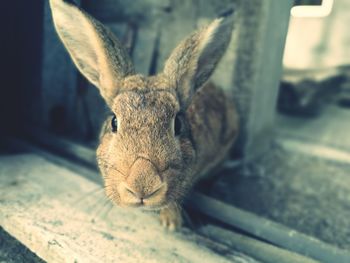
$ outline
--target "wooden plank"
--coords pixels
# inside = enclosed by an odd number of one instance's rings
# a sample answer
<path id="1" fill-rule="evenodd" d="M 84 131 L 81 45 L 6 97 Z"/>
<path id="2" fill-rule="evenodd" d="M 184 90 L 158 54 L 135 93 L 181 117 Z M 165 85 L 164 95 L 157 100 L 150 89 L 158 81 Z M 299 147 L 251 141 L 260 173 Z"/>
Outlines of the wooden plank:
<path id="1" fill-rule="evenodd" d="M 59 137 L 38 129 L 32 128 L 28 128 L 25 130 L 26 134 L 26 139 L 31 141 L 43 148 L 47 149 L 47 150 L 55 152 L 56 154 L 63 155 L 73 161 L 77 161 L 81 164 L 88 167 L 92 168 L 96 167 L 96 156 L 94 148 L 89 148 L 83 145 L 77 144 L 70 141 L 66 139 Z"/>
<path id="2" fill-rule="evenodd" d="M 254 236 L 270 242 L 275 245 L 314 259 L 323 262 L 331 263 L 335 262 L 340 263 L 348 263 L 350 260 L 350 255 L 349 251 L 343 250 L 323 242 L 312 237 L 296 231 L 278 223 L 259 217 L 254 214 L 229 205 L 199 193 L 193 193 L 191 196 L 191 201 L 190 206 L 209 216 L 224 222 L 234 227 L 249 233 Z"/>
<path id="3" fill-rule="evenodd" d="M 49 262 L 202 262 L 203 258 L 208 262 L 257 262 L 249 258 L 231 253 L 225 246 L 221 246 L 223 256 L 213 252 L 208 246 L 209 242 L 190 232 L 180 233 L 170 233 L 163 230 L 154 214 L 146 213 L 133 209 L 118 208 L 107 203 L 103 188 L 83 178 L 77 174 L 63 167 L 59 167 L 34 154 L 19 154 L 0 157 L 0 186 L 1 190 L 0 205 L 0 224 L 8 232 L 24 244 L 39 256 Z"/>
<path id="4" fill-rule="evenodd" d="M 316 143 L 311 143 L 307 140 L 303 140 L 292 138 L 296 136 L 287 135 L 280 132 L 280 138 L 276 141 L 278 145 L 285 149 L 293 152 L 297 152 L 305 155 L 312 156 L 340 163 L 350 164 L 350 153 L 341 149 Z"/>
<path id="5" fill-rule="evenodd" d="M 232 231 L 226 230 L 213 225 L 207 225 L 200 228 L 199 232 L 206 236 L 235 248 L 254 257 L 255 258 L 262 261 L 266 263 L 296 263 L 294 262 L 303 263 L 314 263 L 319 262 L 314 260 L 290 251 L 274 246 L 270 244 L 259 241 L 248 236 L 245 236 Z"/>
<path id="6" fill-rule="evenodd" d="M 189 205 L 207 216 L 212 217 L 226 224 L 250 234 L 263 240 L 267 240 L 273 244 L 307 256 L 318 260 L 327 259 L 327 262 L 347 262 L 350 256 L 348 252 L 301 233 L 280 224 L 260 217 L 227 204 L 204 195 L 197 192 L 193 192 L 188 203 Z M 47 139 L 54 148 L 60 149 L 61 144 L 57 144 L 52 140 Z M 97 174 L 90 173 L 87 177 L 90 178 L 98 178 Z M 76 159 L 80 158 L 85 159 L 87 158 L 84 155 L 80 156 L 76 156 Z M 43 137 L 50 138 L 46 135 L 42 134 L 37 138 L 39 139 Z M 73 145 L 69 148 L 74 148 L 74 143 Z M 85 174 L 86 170 L 80 174 Z"/>
<path id="7" fill-rule="evenodd" d="M 97 169 L 91 169 L 91 167 L 86 167 L 84 166 L 73 158 L 68 160 L 46 150 L 42 148 L 27 142 L 28 141 L 22 140 L 17 138 L 7 137 L 3 143 L 2 141 L 0 145 L 8 151 L 16 153 L 21 152 L 30 152 L 38 155 L 42 157 L 46 160 L 58 166 L 67 168 L 73 172 L 76 173 L 101 186 L 103 185 L 103 180 L 101 176 L 97 173 Z"/>

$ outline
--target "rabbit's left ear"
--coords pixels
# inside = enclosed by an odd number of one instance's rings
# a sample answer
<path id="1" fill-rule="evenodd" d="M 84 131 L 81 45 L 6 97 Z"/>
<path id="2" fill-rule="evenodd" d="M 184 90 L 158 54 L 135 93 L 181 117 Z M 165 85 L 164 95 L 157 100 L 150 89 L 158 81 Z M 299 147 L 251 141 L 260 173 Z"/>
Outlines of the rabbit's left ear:
<path id="1" fill-rule="evenodd" d="M 128 75 L 134 74 L 134 67 L 126 51 L 122 45 L 113 34 L 99 22 L 83 11 L 76 6 L 63 0 L 50 0 L 50 4 L 54 23 L 57 31 L 61 39 L 77 67 L 85 77 L 99 89 L 101 94 L 108 103 L 113 99 L 116 93 L 119 82 Z"/>
<path id="2" fill-rule="evenodd" d="M 233 26 L 233 17 L 232 13 L 227 16 L 215 19 L 210 25 L 194 33 L 180 43 L 172 53 L 165 64 L 164 73 L 171 82 L 172 85 L 176 88 L 180 98 L 181 104 L 186 105 L 188 104 L 193 93 L 207 81 L 213 72 L 216 66 L 225 52 L 231 38 Z"/>

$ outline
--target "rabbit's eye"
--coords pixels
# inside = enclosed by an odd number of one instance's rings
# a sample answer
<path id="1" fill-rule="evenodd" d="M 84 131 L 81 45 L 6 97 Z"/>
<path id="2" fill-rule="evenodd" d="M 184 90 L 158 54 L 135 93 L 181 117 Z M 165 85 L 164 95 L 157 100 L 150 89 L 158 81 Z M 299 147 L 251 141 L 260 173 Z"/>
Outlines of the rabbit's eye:
<path id="1" fill-rule="evenodd" d="M 174 121 L 175 122 L 174 125 L 174 132 L 175 136 L 179 136 L 182 133 L 183 125 L 181 117 L 180 118 L 179 114 L 177 114 Z"/>
<path id="2" fill-rule="evenodd" d="M 116 132 L 118 128 L 118 122 L 116 116 L 113 116 L 112 120 L 111 121 L 111 125 L 113 133 L 114 132 Z"/>

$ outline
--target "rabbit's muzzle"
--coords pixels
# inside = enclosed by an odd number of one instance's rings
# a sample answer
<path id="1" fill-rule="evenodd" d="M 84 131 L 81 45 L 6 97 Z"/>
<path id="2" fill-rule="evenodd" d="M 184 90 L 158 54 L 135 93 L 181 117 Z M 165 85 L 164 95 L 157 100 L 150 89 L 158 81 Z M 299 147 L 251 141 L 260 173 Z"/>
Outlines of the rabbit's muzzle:
<path id="1" fill-rule="evenodd" d="M 130 173 L 127 177 L 125 182 L 121 183 L 118 187 L 119 196 L 123 204 L 127 206 L 131 206 L 135 207 L 139 206 L 154 207 L 162 206 L 165 202 L 167 189 L 167 184 L 163 181 L 159 172 L 156 166 L 147 158 L 140 157 L 135 160 L 130 170 Z"/>

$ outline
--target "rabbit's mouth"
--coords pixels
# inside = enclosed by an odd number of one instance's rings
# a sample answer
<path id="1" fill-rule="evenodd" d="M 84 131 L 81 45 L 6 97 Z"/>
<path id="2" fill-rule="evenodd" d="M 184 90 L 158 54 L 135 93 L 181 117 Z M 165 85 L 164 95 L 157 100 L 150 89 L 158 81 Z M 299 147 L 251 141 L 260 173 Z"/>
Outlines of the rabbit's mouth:
<path id="1" fill-rule="evenodd" d="M 162 207 L 166 205 L 166 195 L 168 188 L 166 183 L 162 183 L 156 187 L 152 187 L 153 190 L 148 191 L 142 190 L 137 190 L 137 187 L 131 188 L 127 183 L 120 183 L 116 189 L 119 197 L 116 203 L 120 206 L 129 207 L 140 208 L 150 210 L 158 210 Z"/>
<path id="2" fill-rule="evenodd" d="M 166 202 L 163 202 L 159 204 L 147 204 L 140 202 L 137 203 L 127 203 L 119 204 L 119 206 L 129 208 L 135 208 L 143 210 L 143 211 L 154 212 L 158 211 L 168 206 Z"/>

